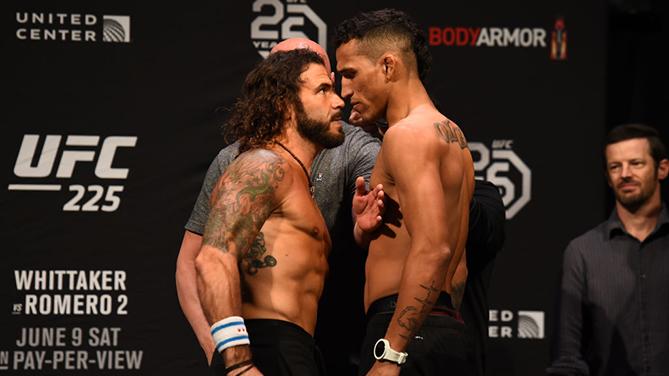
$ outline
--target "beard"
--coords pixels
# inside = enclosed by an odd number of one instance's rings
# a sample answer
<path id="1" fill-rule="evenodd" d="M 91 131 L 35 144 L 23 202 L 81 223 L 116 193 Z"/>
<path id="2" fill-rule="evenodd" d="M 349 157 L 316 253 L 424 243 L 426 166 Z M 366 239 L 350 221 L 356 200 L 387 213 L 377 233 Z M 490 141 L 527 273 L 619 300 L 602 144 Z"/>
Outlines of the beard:
<path id="1" fill-rule="evenodd" d="M 297 118 L 297 129 L 300 135 L 314 143 L 327 149 L 333 148 L 342 144 L 344 140 L 345 136 L 342 128 L 336 130 L 330 131 L 330 121 L 325 122 L 316 120 L 309 117 L 301 106 L 296 106 Z"/>
<path id="2" fill-rule="evenodd" d="M 657 186 L 653 184 L 654 180 L 652 180 L 645 182 L 640 182 L 638 192 L 632 193 L 625 193 L 618 187 L 614 192 L 616 199 L 621 205 L 630 211 L 634 212 L 647 203 L 654 194 Z"/>
<path id="3" fill-rule="evenodd" d="M 641 190 L 640 192 L 632 194 L 626 194 L 616 190 L 615 194 L 617 201 L 630 211 L 633 212 L 644 205 L 651 197 L 655 191 L 652 189 L 650 190 Z"/>

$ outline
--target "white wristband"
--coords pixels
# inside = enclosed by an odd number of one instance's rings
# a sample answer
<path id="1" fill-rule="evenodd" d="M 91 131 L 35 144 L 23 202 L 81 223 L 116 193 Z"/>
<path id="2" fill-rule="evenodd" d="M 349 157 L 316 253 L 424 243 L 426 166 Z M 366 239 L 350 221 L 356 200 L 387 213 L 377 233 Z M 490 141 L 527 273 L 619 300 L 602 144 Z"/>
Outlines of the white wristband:
<path id="1" fill-rule="evenodd" d="M 212 325 L 210 331 L 216 345 L 216 349 L 219 353 L 230 347 L 250 344 L 249 337 L 242 317 L 236 316 L 231 316 L 219 321 Z"/>

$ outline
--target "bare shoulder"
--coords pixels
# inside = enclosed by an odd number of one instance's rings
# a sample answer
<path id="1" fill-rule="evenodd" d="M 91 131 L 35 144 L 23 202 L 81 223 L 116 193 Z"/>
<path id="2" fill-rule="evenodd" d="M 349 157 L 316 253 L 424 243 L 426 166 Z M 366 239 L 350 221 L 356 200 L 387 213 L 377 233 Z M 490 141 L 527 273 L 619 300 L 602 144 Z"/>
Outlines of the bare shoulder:
<path id="1" fill-rule="evenodd" d="M 385 132 L 382 147 L 382 156 L 385 163 L 389 170 L 393 170 L 397 173 L 403 172 L 409 165 L 413 167 L 419 165 L 423 166 L 434 163 L 439 152 L 438 147 L 438 141 L 434 135 L 434 131 L 431 125 L 431 119 L 426 116 L 410 116 L 403 119 L 392 126 Z"/>
<path id="2" fill-rule="evenodd" d="M 458 145 L 462 149 L 467 148 L 467 141 L 465 136 L 460 127 L 456 123 L 445 117 L 444 118 L 434 121 L 432 125 L 434 131 L 439 138 L 444 141 L 448 144 L 454 144 Z"/>
<path id="3" fill-rule="evenodd" d="M 463 132 L 457 124 L 440 113 L 436 111 L 425 112 L 416 114 L 411 114 L 397 123 L 387 131 L 384 137 L 384 144 L 388 141 L 395 145 L 403 145 L 415 149 L 419 147 L 426 148 L 445 144 L 456 144 L 461 148 L 467 148 L 467 142 Z"/>
<path id="4" fill-rule="evenodd" d="M 285 160 L 280 156 L 272 151 L 264 149 L 254 149 L 240 154 L 229 166 L 225 174 L 227 175 L 232 179 L 237 179 L 249 176 L 248 174 L 262 173 L 270 171 L 274 173 L 285 169 Z"/>
<path id="5" fill-rule="evenodd" d="M 273 195 L 279 192 L 283 186 L 292 184 L 292 175 L 286 161 L 279 155 L 272 151 L 264 149 L 254 149 L 241 154 L 230 164 L 225 172 L 219 179 L 212 195 L 212 202 L 216 201 L 222 190 L 230 193 L 235 192 L 248 194 L 254 197 L 258 196 Z"/>

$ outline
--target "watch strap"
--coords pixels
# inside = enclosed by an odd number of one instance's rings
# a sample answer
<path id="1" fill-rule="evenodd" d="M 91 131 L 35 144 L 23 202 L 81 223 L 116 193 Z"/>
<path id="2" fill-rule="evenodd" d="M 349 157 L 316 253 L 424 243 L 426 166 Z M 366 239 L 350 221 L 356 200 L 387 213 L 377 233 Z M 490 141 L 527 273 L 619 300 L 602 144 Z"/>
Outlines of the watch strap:
<path id="1" fill-rule="evenodd" d="M 399 352 L 393 349 L 392 348 L 388 340 L 383 337 L 376 342 L 375 349 L 379 342 L 384 343 L 384 351 L 380 358 L 376 358 L 380 360 L 382 359 L 393 362 L 401 365 L 405 363 L 409 353 L 403 352 Z"/>

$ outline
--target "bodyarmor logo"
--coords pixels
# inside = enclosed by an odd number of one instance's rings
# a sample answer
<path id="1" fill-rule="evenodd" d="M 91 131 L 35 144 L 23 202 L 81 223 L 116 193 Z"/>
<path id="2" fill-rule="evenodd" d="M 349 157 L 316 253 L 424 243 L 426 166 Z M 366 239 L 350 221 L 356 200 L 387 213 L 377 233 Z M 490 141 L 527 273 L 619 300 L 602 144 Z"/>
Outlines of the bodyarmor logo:
<path id="1" fill-rule="evenodd" d="M 103 18 L 103 42 L 130 43 L 130 16 L 119 16 L 105 15 Z"/>
<path id="2" fill-rule="evenodd" d="M 59 191 L 63 188 L 61 184 L 50 184 L 55 179 L 72 179 L 76 166 L 82 163 L 96 161 L 94 171 L 95 178 L 105 179 L 126 180 L 130 170 L 126 168 L 112 167 L 117 149 L 135 147 L 138 138 L 134 136 L 110 136 L 105 138 L 98 152 L 97 148 L 100 142 L 100 136 L 86 135 L 70 135 L 66 137 L 59 135 L 46 135 L 39 149 L 40 135 L 26 134 L 23 138 L 13 170 L 15 176 L 22 179 L 22 184 L 9 184 L 8 191 Z M 100 211 L 113 212 L 120 206 L 120 198 L 116 195 L 124 190 L 124 185 L 91 185 L 85 186 L 76 184 L 68 186 L 69 190 L 76 193 L 63 207 L 63 211 Z M 92 192 L 94 196 L 80 205 L 86 192 Z M 61 149 L 61 141 L 65 137 L 65 148 Z M 51 175 L 57 164 L 55 176 Z M 97 204 L 103 198 L 103 205 Z M 57 157 L 60 161 L 56 164 Z"/>
<path id="3" fill-rule="evenodd" d="M 252 5 L 253 12 L 258 16 L 251 22 L 251 39 L 259 54 L 265 58 L 269 55 L 270 50 L 280 41 L 289 38 L 299 37 L 311 39 L 317 42 L 326 50 L 327 26 L 323 20 L 306 4 L 306 0 L 255 0 Z M 305 26 L 305 21 L 309 22 Z"/>
<path id="4" fill-rule="evenodd" d="M 551 38 L 551 44 L 550 55 L 551 59 L 556 60 L 567 60 L 567 32 L 565 28 L 565 23 L 563 18 L 558 18 L 555 23 L 555 27 L 552 33 Z"/>
<path id="5" fill-rule="evenodd" d="M 479 48 L 483 47 L 494 48 L 526 48 L 549 49 L 551 60 L 567 60 L 567 34 L 564 18 L 559 17 L 555 20 L 553 29 L 533 26 L 505 27 L 486 27 L 465 25 L 429 26 L 427 30 L 428 42 L 431 47 L 441 46 L 463 48 Z"/>
<path id="6" fill-rule="evenodd" d="M 478 142 L 470 142 L 469 147 L 472 153 L 474 160 L 474 166 L 477 178 L 486 180 L 494 184 L 500 188 L 502 197 L 506 210 L 506 219 L 512 219 L 531 199 L 531 171 L 527 165 L 522 161 L 512 149 L 513 140 L 494 140 L 492 143 L 492 152 L 485 144 Z"/>

